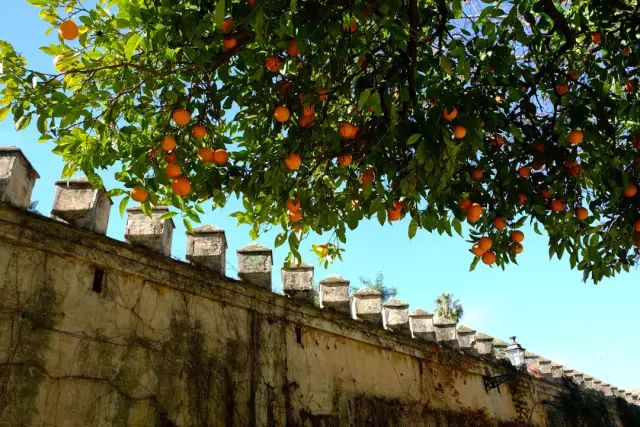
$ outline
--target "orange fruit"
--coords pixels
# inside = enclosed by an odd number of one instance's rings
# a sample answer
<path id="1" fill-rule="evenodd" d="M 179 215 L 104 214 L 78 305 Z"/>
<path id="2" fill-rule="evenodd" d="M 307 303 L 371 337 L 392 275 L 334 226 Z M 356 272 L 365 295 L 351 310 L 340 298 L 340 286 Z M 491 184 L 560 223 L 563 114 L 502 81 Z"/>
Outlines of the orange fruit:
<path id="1" fill-rule="evenodd" d="M 356 25 L 355 21 L 352 20 L 349 26 L 346 22 L 344 23 L 343 24 L 343 30 L 346 32 L 354 33 L 357 29 L 357 25 Z"/>
<path id="2" fill-rule="evenodd" d="M 191 184 L 189 180 L 183 177 L 177 177 L 172 184 L 172 189 L 175 194 L 179 196 L 183 197 L 189 194 L 191 190 Z"/>
<path id="3" fill-rule="evenodd" d="M 306 117 L 313 117 L 315 113 L 315 108 L 313 104 L 308 104 L 310 105 L 303 105 L 303 116 Z"/>
<path id="4" fill-rule="evenodd" d="M 633 92 L 635 89 L 635 85 L 633 81 L 630 80 L 626 82 L 624 87 L 625 91 L 629 92 Z"/>
<path id="5" fill-rule="evenodd" d="M 599 32 L 592 32 L 591 35 L 591 39 L 592 43 L 597 44 L 599 44 L 601 41 L 601 33 Z"/>
<path id="6" fill-rule="evenodd" d="M 359 130 L 360 129 L 356 126 L 350 123 L 342 123 L 339 127 L 339 132 L 340 136 L 344 139 L 355 139 Z"/>
<path id="7" fill-rule="evenodd" d="M 529 177 L 530 175 L 530 170 L 528 167 L 524 166 L 521 166 L 518 171 L 518 175 L 523 178 Z"/>
<path id="8" fill-rule="evenodd" d="M 634 224 L 634 229 L 636 232 L 640 232 L 640 219 L 637 219 Z"/>
<path id="9" fill-rule="evenodd" d="M 302 127 L 304 128 L 312 125 L 314 121 L 313 116 L 303 116 L 298 119 L 298 124 Z"/>
<path id="10" fill-rule="evenodd" d="M 517 255 L 523 252 L 523 245 L 520 243 L 516 242 L 512 242 L 510 245 L 510 248 L 511 252 Z"/>
<path id="11" fill-rule="evenodd" d="M 493 222 L 493 226 L 499 230 L 505 229 L 507 225 L 507 221 L 504 218 L 500 217 L 496 217 Z"/>
<path id="12" fill-rule="evenodd" d="M 577 81 L 579 77 L 579 73 L 575 70 L 570 70 L 567 74 L 567 78 L 573 81 Z"/>
<path id="13" fill-rule="evenodd" d="M 630 48 L 626 47 L 625 46 L 622 50 L 622 55 L 625 57 L 629 57 L 631 53 Z"/>
<path id="14" fill-rule="evenodd" d="M 496 260 L 496 256 L 495 253 L 491 252 L 485 252 L 482 256 L 482 260 L 486 265 L 490 265 L 494 264 Z"/>
<path id="15" fill-rule="evenodd" d="M 372 183 L 375 177 L 375 173 L 374 169 L 370 168 L 365 171 L 361 176 L 360 180 L 361 180 L 362 185 L 367 185 Z"/>
<path id="16" fill-rule="evenodd" d="M 540 195 L 545 199 L 549 199 L 550 198 L 552 194 L 550 190 L 548 189 L 544 189 L 540 191 Z"/>
<path id="17" fill-rule="evenodd" d="M 360 207 L 360 204 L 358 200 L 353 200 L 352 198 L 351 203 L 352 207 L 357 209 L 358 208 Z"/>
<path id="18" fill-rule="evenodd" d="M 192 128 L 191 132 L 193 136 L 197 139 L 201 139 L 205 137 L 206 136 L 208 132 L 206 127 L 202 125 L 197 125 Z"/>
<path id="19" fill-rule="evenodd" d="M 485 250 L 481 249 L 478 244 L 474 244 L 471 249 L 471 252 L 477 257 L 481 257 L 485 252 Z"/>
<path id="20" fill-rule="evenodd" d="M 165 154 L 164 158 L 166 162 L 172 164 L 172 163 L 176 163 L 176 154 L 175 152 L 171 152 Z"/>
<path id="21" fill-rule="evenodd" d="M 569 132 L 568 136 L 568 140 L 570 144 L 574 145 L 578 145 L 582 143 L 583 141 L 584 135 L 582 131 L 578 130 L 573 130 Z"/>
<path id="22" fill-rule="evenodd" d="M 526 194 L 522 193 L 518 193 L 517 196 L 519 204 L 523 205 L 524 204 L 527 202 L 528 198 L 528 197 Z"/>
<path id="23" fill-rule="evenodd" d="M 538 143 L 534 144 L 534 150 L 539 153 L 543 153 L 545 150 L 545 145 L 542 143 Z"/>
<path id="24" fill-rule="evenodd" d="M 225 37 L 223 41 L 223 49 L 224 51 L 228 51 L 234 49 L 237 45 L 237 39 L 234 37 Z"/>
<path id="25" fill-rule="evenodd" d="M 631 184 L 628 185 L 623 191 L 624 196 L 628 198 L 634 197 L 637 193 L 637 189 L 636 185 L 631 183 Z"/>
<path id="26" fill-rule="evenodd" d="M 148 193 L 144 188 L 140 186 L 136 186 L 130 191 L 130 195 L 133 200 L 137 202 L 142 203 L 146 201 L 148 197 Z"/>
<path id="27" fill-rule="evenodd" d="M 489 251 L 491 248 L 493 243 L 491 238 L 484 236 L 479 239 L 477 243 L 480 248 L 485 251 Z"/>
<path id="28" fill-rule="evenodd" d="M 459 202 L 459 206 L 461 210 L 465 212 L 471 207 L 472 203 L 472 201 L 468 199 L 463 199 Z"/>
<path id="29" fill-rule="evenodd" d="M 299 210 L 295 211 L 289 211 L 288 214 L 290 221 L 290 222 L 294 223 L 298 222 L 302 219 L 303 215 L 301 211 Z"/>
<path id="30" fill-rule="evenodd" d="M 565 209 L 565 205 L 563 201 L 559 199 L 555 199 L 550 203 L 550 208 L 553 213 L 558 213 L 564 210 Z"/>
<path id="31" fill-rule="evenodd" d="M 277 106 L 274 111 L 274 117 L 276 121 L 280 123 L 284 123 L 289 120 L 290 116 L 290 114 L 289 109 L 285 106 Z"/>
<path id="32" fill-rule="evenodd" d="M 292 57 L 297 57 L 299 53 L 297 43 L 295 39 L 291 37 L 288 41 L 288 45 L 287 50 L 288 55 Z"/>
<path id="33" fill-rule="evenodd" d="M 161 144 L 162 149 L 167 152 L 175 150 L 176 146 L 177 146 L 176 141 L 174 137 L 170 135 L 165 135 Z"/>
<path id="34" fill-rule="evenodd" d="M 188 124 L 190 120 L 190 114 L 187 110 L 183 109 L 177 109 L 173 112 L 172 116 L 174 123 L 179 126 L 184 126 Z"/>
<path id="35" fill-rule="evenodd" d="M 288 211 L 292 212 L 296 212 L 300 210 L 301 208 L 301 204 L 298 198 L 291 198 L 286 201 L 286 207 Z"/>
<path id="36" fill-rule="evenodd" d="M 466 128 L 461 125 L 456 125 L 454 128 L 454 135 L 456 139 L 462 139 L 466 136 L 467 132 Z"/>
<path id="37" fill-rule="evenodd" d="M 318 97 L 320 101 L 326 101 L 328 100 L 329 92 L 327 88 L 321 88 L 317 90 L 318 96 Z"/>
<path id="38" fill-rule="evenodd" d="M 249 7 L 255 7 L 256 3 L 256 0 L 248 0 L 248 2 L 247 2 Z"/>
<path id="39" fill-rule="evenodd" d="M 235 24 L 234 20 L 231 18 L 225 18 L 222 24 L 221 25 L 221 31 L 223 34 L 227 34 L 231 32 Z"/>
<path id="40" fill-rule="evenodd" d="M 457 109 L 454 105 L 450 111 L 446 108 L 443 109 L 442 116 L 445 120 L 450 121 L 454 120 L 457 117 L 458 113 Z"/>
<path id="41" fill-rule="evenodd" d="M 524 240 L 524 236 L 525 237 L 523 232 L 519 230 L 513 230 L 511 233 L 511 239 L 513 242 L 520 243 Z"/>
<path id="42" fill-rule="evenodd" d="M 200 161 L 204 163 L 208 163 L 212 162 L 214 158 L 214 154 L 213 150 L 207 147 L 202 147 L 197 150 L 197 156 Z"/>
<path id="43" fill-rule="evenodd" d="M 278 73 L 280 70 L 280 60 L 278 57 L 274 56 L 270 56 L 266 58 L 265 63 L 265 68 L 269 71 L 273 73 Z"/>
<path id="44" fill-rule="evenodd" d="M 555 90 L 556 94 L 560 96 L 563 96 L 569 92 L 569 88 L 567 84 L 565 83 L 561 84 L 556 85 Z"/>
<path id="45" fill-rule="evenodd" d="M 387 208 L 388 219 L 390 223 L 391 222 L 399 220 L 401 218 L 403 206 L 401 201 L 393 201 L 393 207 Z"/>
<path id="46" fill-rule="evenodd" d="M 583 221 L 588 218 L 588 211 L 586 208 L 582 207 L 579 207 L 575 209 L 575 215 L 578 220 Z"/>
<path id="47" fill-rule="evenodd" d="M 216 149 L 213 154 L 213 162 L 218 166 L 223 166 L 228 163 L 229 157 L 229 153 L 224 149 Z"/>
<path id="48" fill-rule="evenodd" d="M 501 147 L 505 142 L 504 137 L 501 135 L 494 135 L 496 136 L 491 136 L 489 139 L 490 145 L 496 148 L 497 148 Z"/>
<path id="49" fill-rule="evenodd" d="M 481 181 L 483 178 L 483 172 L 480 168 L 476 168 L 471 171 L 470 175 L 473 181 Z"/>
<path id="50" fill-rule="evenodd" d="M 180 176 L 181 174 L 181 169 L 179 165 L 175 164 L 171 163 L 173 164 L 168 164 L 165 169 L 165 172 L 168 178 L 176 178 Z"/>
<path id="51" fill-rule="evenodd" d="M 66 20 L 61 23 L 58 28 L 58 32 L 60 36 L 64 39 L 69 41 L 73 40 L 77 38 L 79 34 L 79 30 L 78 26 L 74 22 L 70 20 Z"/>
<path id="52" fill-rule="evenodd" d="M 300 156 L 296 153 L 291 153 L 286 157 L 284 161 L 285 165 L 290 171 L 294 171 L 298 169 L 301 165 L 302 161 Z"/>
<path id="53" fill-rule="evenodd" d="M 349 166 L 352 162 L 352 155 L 348 153 L 343 154 L 338 156 L 338 164 L 341 166 L 345 167 Z"/>
<path id="54" fill-rule="evenodd" d="M 468 209 L 466 215 L 467 221 L 470 223 L 474 223 L 478 221 L 482 216 L 483 212 L 483 210 L 482 206 L 477 203 L 472 203 L 472 204 Z"/>

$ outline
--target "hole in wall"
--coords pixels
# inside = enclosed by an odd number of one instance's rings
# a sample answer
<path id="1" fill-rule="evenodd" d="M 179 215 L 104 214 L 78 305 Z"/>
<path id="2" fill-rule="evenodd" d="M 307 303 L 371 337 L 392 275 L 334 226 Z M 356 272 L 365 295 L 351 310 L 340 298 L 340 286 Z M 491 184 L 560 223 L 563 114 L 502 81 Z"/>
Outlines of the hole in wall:
<path id="1" fill-rule="evenodd" d="M 296 343 L 301 344 L 302 342 L 302 332 L 300 324 L 295 327 Z"/>
<path id="2" fill-rule="evenodd" d="M 101 293 L 103 288 L 104 269 L 97 267 L 95 267 L 94 271 L 94 275 L 92 287 L 92 291 L 96 293 Z"/>

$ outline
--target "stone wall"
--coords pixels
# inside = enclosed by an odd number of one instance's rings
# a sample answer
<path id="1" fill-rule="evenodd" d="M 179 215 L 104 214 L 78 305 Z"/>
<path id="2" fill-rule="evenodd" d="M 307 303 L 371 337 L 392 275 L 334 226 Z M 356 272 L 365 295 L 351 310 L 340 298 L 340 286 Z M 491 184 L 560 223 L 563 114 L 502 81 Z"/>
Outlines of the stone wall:
<path id="1" fill-rule="evenodd" d="M 349 296 L 348 280 L 332 276 L 319 281 L 320 307 L 313 307 L 313 268 L 304 264 L 281 270 L 286 296 L 271 292 L 271 250 L 256 244 L 237 250 L 240 282 L 223 276 L 227 246 L 223 231 L 208 225 L 195 230 L 187 237 L 187 262 L 174 261 L 169 256 L 174 225 L 161 208 L 148 212 L 138 209 L 129 210 L 125 243 L 104 236 L 110 203 L 101 189 L 94 189 L 84 180 L 57 184 L 53 219 L 25 211 L 36 174 L 18 150 L 0 149 L 0 179 L 0 426 L 465 426 L 506 426 L 637 425 L 639 394 L 623 391 L 529 353 L 517 369 L 505 356 L 506 343 L 468 328 L 437 321 L 426 310 L 409 311 L 408 304 L 394 299 L 382 305 L 377 291 L 364 288 Z M 496 389 L 485 389 L 485 378 L 508 374 L 512 377 Z"/>

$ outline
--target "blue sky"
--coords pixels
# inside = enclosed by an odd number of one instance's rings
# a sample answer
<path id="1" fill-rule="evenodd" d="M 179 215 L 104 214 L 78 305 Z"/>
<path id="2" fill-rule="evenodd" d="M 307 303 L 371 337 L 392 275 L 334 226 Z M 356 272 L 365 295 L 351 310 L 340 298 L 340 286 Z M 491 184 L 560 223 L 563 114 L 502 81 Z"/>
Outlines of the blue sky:
<path id="1" fill-rule="evenodd" d="M 639 328 L 640 324 L 640 272 L 636 269 L 595 285 L 581 282 L 581 273 L 570 269 L 567 260 L 548 260 L 547 238 L 526 230 L 525 251 L 519 258 L 520 265 L 511 265 L 505 271 L 480 264 L 474 273 L 467 270 L 472 256 L 467 252 L 469 245 L 462 237 L 442 236 L 421 231 L 410 241 L 407 236 L 408 220 L 382 226 L 377 221 L 363 222 L 357 230 L 349 233 L 344 260 L 336 262 L 327 269 L 316 265 L 316 282 L 329 274 L 339 274 L 358 284 L 358 277 L 375 277 L 376 271 L 384 271 L 386 284 L 399 287 L 399 299 L 407 301 L 412 309 L 420 307 L 431 311 L 436 297 L 443 292 L 450 292 L 461 301 L 465 310 L 463 323 L 477 330 L 505 340 L 513 334 L 528 350 L 626 389 L 640 388 L 640 370 L 636 367 L 640 356 Z M 22 0 L 3 0 L 3 12 L 0 18 L 0 38 L 13 44 L 17 51 L 25 55 L 31 67 L 53 71 L 52 58 L 39 51 L 38 47 L 56 40 L 44 36 L 48 25 L 38 20 L 38 10 Z M 22 149 L 41 175 L 31 200 L 39 200 L 38 210 L 46 214 L 50 212 L 53 195 L 53 182 L 59 179 L 63 165 L 60 159 L 51 153 L 53 144 L 39 144 L 34 122 L 26 131 L 16 132 L 9 117 L 0 126 L 0 145 L 16 145 Z M 208 211 L 203 221 L 225 228 L 229 245 L 227 272 L 229 276 L 235 277 L 236 258 L 235 251 L 250 242 L 248 227 L 240 227 L 227 215 L 240 207 L 237 203 L 230 203 L 224 210 Z M 108 236 L 123 240 L 124 219 L 118 215 L 116 199 L 110 220 Z M 173 256 L 183 259 L 185 251 L 184 229 L 177 218 L 173 242 Z M 279 269 L 286 255 L 286 246 L 274 250 L 274 289 L 281 289 Z M 308 239 L 301 252 L 305 261 L 314 264 L 315 258 L 310 248 L 311 243 L 325 243 L 320 237 Z M 274 233 L 267 233 L 258 240 L 268 246 L 273 246 Z M 112 177 L 104 175 L 108 189 L 115 185 Z"/>

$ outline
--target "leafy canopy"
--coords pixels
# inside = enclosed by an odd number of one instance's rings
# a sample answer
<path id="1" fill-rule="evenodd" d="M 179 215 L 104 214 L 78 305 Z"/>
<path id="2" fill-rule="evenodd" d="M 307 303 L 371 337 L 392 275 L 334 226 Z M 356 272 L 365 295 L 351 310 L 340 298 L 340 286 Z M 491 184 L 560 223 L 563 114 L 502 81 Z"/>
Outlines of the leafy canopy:
<path id="1" fill-rule="evenodd" d="M 640 110 L 638 106 L 637 76 L 640 59 L 640 3 L 629 0 L 572 1 L 530 0 L 468 2 L 437 0 L 97 0 L 92 8 L 77 0 L 27 0 L 40 8 L 40 16 L 55 31 L 67 19 L 79 25 L 79 38 L 42 47 L 57 62 L 55 74 L 31 69 L 7 42 L 0 42 L 3 71 L 0 81 L 0 120 L 11 112 L 17 130 L 36 122 L 42 140 L 55 140 L 55 152 L 66 161 L 65 177 L 79 170 L 99 184 L 98 169 L 121 164 L 115 196 L 137 186 L 144 208 L 165 203 L 184 213 L 186 222 L 197 221 L 203 201 L 221 207 L 232 193 L 241 198 L 245 209 L 234 214 L 240 223 L 252 224 L 254 238 L 267 226 L 282 226 L 276 245 L 288 242 L 295 257 L 300 239 L 312 232 L 334 232 L 330 242 L 313 248 L 324 261 L 340 255 L 340 242 L 365 218 L 377 218 L 381 224 L 409 215 L 409 238 L 421 230 L 463 234 L 463 222 L 469 221 L 469 240 L 474 246 L 473 269 L 479 260 L 505 268 L 523 248 L 511 232 L 529 222 L 549 233 L 549 256 L 563 257 L 595 282 L 638 263 L 640 199 L 637 193 Z M 178 127 L 171 114 L 178 109 L 188 110 L 188 125 Z M 178 147 L 165 153 L 160 145 L 166 135 L 174 136 Z M 209 132 L 203 139 L 193 137 L 192 128 L 200 124 Z M 205 148 L 225 150 L 219 162 Z M 179 164 L 168 175 L 167 162 Z"/>

